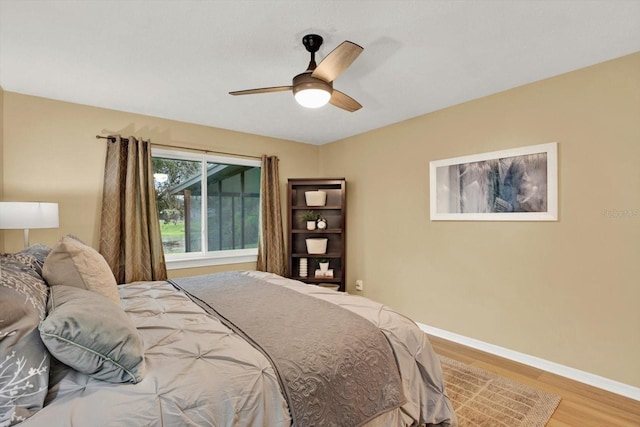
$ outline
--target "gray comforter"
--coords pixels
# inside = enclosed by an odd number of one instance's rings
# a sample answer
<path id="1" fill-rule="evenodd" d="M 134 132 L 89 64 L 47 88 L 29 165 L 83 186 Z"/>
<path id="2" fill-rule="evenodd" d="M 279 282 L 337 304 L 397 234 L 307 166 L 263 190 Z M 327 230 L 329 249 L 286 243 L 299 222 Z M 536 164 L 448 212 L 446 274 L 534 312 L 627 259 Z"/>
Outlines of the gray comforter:
<path id="1" fill-rule="evenodd" d="M 39 426 L 259 426 L 274 427 L 291 425 L 291 416 L 276 373 L 267 357 L 216 318 L 206 312 L 168 282 L 140 282 L 120 286 L 122 305 L 135 324 L 144 341 L 147 376 L 137 384 L 112 384 L 93 379 L 59 364 L 52 367 L 49 393 L 45 407 L 21 425 L 26 427 Z M 386 412 L 367 423 L 367 427 L 427 425 L 456 426 L 456 420 L 449 400 L 445 395 L 440 365 L 424 333 L 411 321 L 386 307 L 364 298 L 306 285 L 268 273 L 244 272 L 249 276 L 338 305 L 362 317 L 381 329 L 389 341 L 397 361 L 406 402 L 396 409 Z"/>
<path id="2" fill-rule="evenodd" d="M 227 272 L 217 274 L 182 278 L 169 281 L 186 293 L 207 312 L 216 316 L 267 356 L 275 369 L 284 395 L 289 405 L 293 426 L 322 426 L 327 427 L 358 426 L 405 403 L 401 381 L 392 350 L 384 334 L 369 321 L 334 304 L 237 272 Z"/>

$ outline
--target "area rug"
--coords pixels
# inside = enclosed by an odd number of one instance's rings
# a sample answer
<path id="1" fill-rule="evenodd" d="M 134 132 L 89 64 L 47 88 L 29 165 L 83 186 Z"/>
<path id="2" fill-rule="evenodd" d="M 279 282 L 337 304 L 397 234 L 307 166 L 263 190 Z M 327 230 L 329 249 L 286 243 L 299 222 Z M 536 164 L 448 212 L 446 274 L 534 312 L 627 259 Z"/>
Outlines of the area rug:
<path id="1" fill-rule="evenodd" d="M 443 371 L 447 394 L 451 400 L 459 422 L 459 427 L 544 427 L 560 402 L 560 397 L 528 386 L 452 359 L 440 356 Z"/>

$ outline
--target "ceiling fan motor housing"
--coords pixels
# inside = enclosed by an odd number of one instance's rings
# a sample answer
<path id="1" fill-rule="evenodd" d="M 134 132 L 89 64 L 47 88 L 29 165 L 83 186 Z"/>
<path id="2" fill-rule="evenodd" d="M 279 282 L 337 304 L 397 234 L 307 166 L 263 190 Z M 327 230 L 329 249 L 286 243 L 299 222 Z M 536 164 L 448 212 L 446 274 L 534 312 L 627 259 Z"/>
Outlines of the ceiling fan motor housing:
<path id="1" fill-rule="evenodd" d="M 333 86 L 332 82 L 327 82 L 321 79 L 317 78 L 311 76 L 311 72 L 305 72 L 298 75 L 293 78 L 293 92 L 294 96 L 297 92 L 304 90 L 311 89 L 318 89 L 323 90 L 331 94 L 333 91 Z"/>

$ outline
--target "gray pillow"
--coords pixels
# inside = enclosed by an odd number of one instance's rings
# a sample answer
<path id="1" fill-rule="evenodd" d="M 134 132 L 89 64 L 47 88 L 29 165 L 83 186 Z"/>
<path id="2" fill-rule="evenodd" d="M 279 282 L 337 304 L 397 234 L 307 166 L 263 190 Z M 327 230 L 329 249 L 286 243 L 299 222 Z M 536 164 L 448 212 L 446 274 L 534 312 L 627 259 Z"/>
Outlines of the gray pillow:
<path id="1" fill-rule="evenodd" d="M 13 425 L 26 419 L 42 408 L 48 391 L 50 356 L 42 342 L 37 328 L 40 321 L 45 318 L 48 288 L 31 263 L 34 259 L 22 259 L 16 254 L 0 254 L 0 426 Z"/>
<path id="2" fill-rule="evenodd" d="M 51 287 L 47 317 L 39 326 L 40 334 L 44 343 L 54 357 L 65 364 L 78 371 L 100 380 L 115 383 L 131 382 L 136 383 L 142 380 L 145 373 L 144 350 L 142 340 L 133 323 L 124 311 L 107 298 L 97 293 L 71 286 L 60 285 Z"/>
<path id="3" fill-rule="evenodd" d="M 108 264 L 101 254 L 75 237 L 68 235 L 60 240 L 51 250 L 44 263 L 42 271 L 43 277 L 50 286 L 62 285 L 78 287 L 99 293 L 113 301 L 119 307 L 120 301 L 115 278 Z"/>

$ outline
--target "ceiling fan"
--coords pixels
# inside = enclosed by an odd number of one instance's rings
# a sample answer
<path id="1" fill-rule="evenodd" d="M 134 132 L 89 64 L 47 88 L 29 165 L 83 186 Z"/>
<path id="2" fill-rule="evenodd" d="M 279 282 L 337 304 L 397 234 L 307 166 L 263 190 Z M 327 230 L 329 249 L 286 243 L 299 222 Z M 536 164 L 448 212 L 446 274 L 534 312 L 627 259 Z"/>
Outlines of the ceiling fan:
<path id="1" fill-rule="evenodd" d="M 243 95 L 276 92 L 292 90 L 296 101 L 301 105 L 308 108 L 318 108 L 330 103 L 335 106 L 351 112 L 357 111 L 362 105 L 347 95 L 333 88 L 333 81 L 353 63 L 363 50 L 361 46 L 349 41 L 344 41 L 332 51 L 316 66 L 315 55 L 322 44 L 323 38 L 316 34 L 307 34 L 302 40 L 304 46 L 311 55 L 311 59 L 306 71 L 293 77 L 292 86 L 279 86 L 228 92 L 232 95 Z"/>

